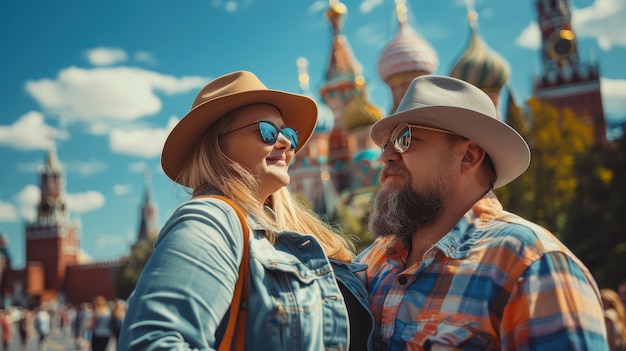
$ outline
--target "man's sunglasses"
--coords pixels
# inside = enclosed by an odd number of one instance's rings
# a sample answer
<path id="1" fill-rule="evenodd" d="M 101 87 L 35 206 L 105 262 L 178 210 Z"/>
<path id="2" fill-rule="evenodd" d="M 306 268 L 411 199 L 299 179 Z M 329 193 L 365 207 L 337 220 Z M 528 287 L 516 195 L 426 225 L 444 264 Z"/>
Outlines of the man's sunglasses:
<path id="1" fill-rule="evenodd" d="M 291 149 L 295 150 L 298 146 L 298 132 L 294 129 L 289 127 L 285 127 L 279 128 L 273 123 L 269 121 L 258 121 L 235 129 L 224 133 L 223 132 L 222 136 L 254 125 L 258 125 L 259 129 L 259 133 L 264 143 L 270 145 L 274 145 L 277 141 L 279 132 L 281 133 L 290 141 Z"/>
<path id="2" fill-rule="evenodd" d="M 414 128 L 433 131 L 450 134 L 457 134 L 455 133 L 441 129 L 423 126 L 408 124 L 409 123 L 404 123 L 397 126 L 392 133 L 390 137 L 386 137 L 381 144 L 381 150 L 384 151 L 391 142 L 395 150 L 399 153 L 403 153 L 407 151 L 410 146 L 412 138 L 411 133 L 411 129 Z"/>

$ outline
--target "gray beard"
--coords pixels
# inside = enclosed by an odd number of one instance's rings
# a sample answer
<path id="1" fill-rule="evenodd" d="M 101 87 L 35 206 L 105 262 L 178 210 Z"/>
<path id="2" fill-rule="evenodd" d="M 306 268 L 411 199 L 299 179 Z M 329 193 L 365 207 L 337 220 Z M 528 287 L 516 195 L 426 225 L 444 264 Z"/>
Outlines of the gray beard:
<path id="1" fill-rule="evenodd" d="M 410 241 L 414 233 L 434 223 L 440 216 L 447 197 L 447 192 L 440 181 L 437 187 L 432 183 L 429 190 L 419 193 L 411 189 L 408 185 L 401 189 L 387 189 L 381 188 L 377 193 L 374 200 L 373 208 L 369 218 L 368 227 L 369 231 L 376 237 L 395 236 L 405 242 Z"/>

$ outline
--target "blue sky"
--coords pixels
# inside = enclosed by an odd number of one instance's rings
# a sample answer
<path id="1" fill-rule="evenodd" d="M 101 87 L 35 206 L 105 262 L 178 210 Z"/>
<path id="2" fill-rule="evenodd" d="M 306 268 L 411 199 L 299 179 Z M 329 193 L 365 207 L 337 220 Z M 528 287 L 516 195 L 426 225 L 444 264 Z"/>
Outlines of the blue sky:
<path id="1" fill-rule="evenodd" d="M 311 89 L 317 94 L 329 60 L 331 29 L 325 15 L 328 1 L 199 0 L 19 1 L 0 1 L 0 89 L 2 105 L 0 125 L 0 230 L 8 236 L 14 267 L 24 267 L 24 222 L 33 220 L 39 199 L 38 168 L 43 164 L 50 135 L 54 135 L 58 156 L 64 167 L 68 205 L 72 217 L 82 220 L 81 248 L 96 261 L 114 259 L 129 252 L 129 245 L 136 240 L 145 173 L 151 174 L 152 194 L 158 207 L 159 226 L 187 194 L 164 175 L 158 158 L 169 129 L 187 112 L 196 93 L 209 79 L 240 69 L 252 70 L 271 88 L 299 92 L 297 58 L 307 58 Z M 602 77 L 602 91 L 608 123 L 626 120 L 626 3 L 622 0 L 570 0 L 582 61 L 599 61 Z M 540 73 L 540 41 L 533 1 L 476 0 L 480 33 L 489 46 L 509 62 L 512 72 L 510 81 L 520 102 L 532 95 L 531 80 Z M 377 75 L 376 64 L 382 48 L 396 34 L 395 3 L 390 0 L 343 1 L 349 9 L 342 25 L 356 59 L 362 66 L 370 101 L 386 112 L 392 107 L 389 90 Z M 466 2 L 462 0 L 409 1 L 409 22 L 434 48 L 440 57 L 437 73 L 447 75 L 469 42 Z"/>

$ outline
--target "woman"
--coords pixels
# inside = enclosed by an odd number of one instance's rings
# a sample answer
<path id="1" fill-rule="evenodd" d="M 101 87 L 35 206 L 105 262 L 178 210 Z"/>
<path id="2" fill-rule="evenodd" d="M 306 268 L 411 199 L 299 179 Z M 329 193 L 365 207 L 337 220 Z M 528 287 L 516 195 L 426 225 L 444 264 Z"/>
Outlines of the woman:
<path id="1" fill-rule="evenodd" d="M 174 181 L 192 190 L 194 197 L 177 208 L 163 227 L 155 244 L 155 250 L 146 265 L 129 301 L 118 347 L 125 350 L 216 349 L 220 345 L 229 311 L 240 263 L 249 265 L 247 316 L 245 327 L 245 350 L 301 350 L 348 349 L 348 343 L 355 350 L 367 350 L 373 320 L 367 309 L 366 292 L 350 270 L 356 265 L 350 263 L 353 255 L 347 242 L 296 200 L 286 187 L 289 183 L 288 167 L 294 156 L 308 140 L 316 125 L 317 108 L 313 100 L 304 96 L 269 89 L 251 72 L 239 71 L 220 77 L 209 83 L 198 93 L 190 111 L 171 132 L 165 143 L 161 160 L 164 172 Z M 233 208 L 219 199 L 197 196 L 219 194 L 233 200 L 246 215 L 249 228 L 250 260 L 241 263 L 243 235 L 240 222 Z M 348 313 L 358 323 L 349 325 Z"/>
<path id="2" fill-rule="evenodd" d="M 105 351 L 107 347 L 112 334 L 111 326 L 112 314 L 107 304 L 107 300 L 102 296 L 96 296 L 93 301 L 93 315 L 90 322 L 91 330 L 91 351 Z"/>
<path id="3" fill-rule="evenodd" d="M 126 305 L 124 300 L 119 299 L 115 299 L 112 310 L 111 329 L 116 341 L 119 340 L 119 334 L 121 330 L 122 323 L 126 312 Z"/>

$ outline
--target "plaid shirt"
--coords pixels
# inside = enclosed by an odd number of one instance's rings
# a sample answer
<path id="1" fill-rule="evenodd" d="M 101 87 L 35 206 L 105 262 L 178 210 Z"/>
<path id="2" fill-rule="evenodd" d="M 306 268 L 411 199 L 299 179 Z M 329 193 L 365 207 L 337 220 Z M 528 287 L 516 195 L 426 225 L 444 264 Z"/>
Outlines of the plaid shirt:
<path id="1" fill-rule="evenodd" d="M 370 297 L 370 305 L 376 324 L 374 335 L 374 350 L 464 349 L 468 350 L 608 350 L 600 296 L 596 283 L 588 270 L 562 243 L 546 230 L 513 214 L 504 211 L 491 191 L 473 207 L 457 224 L 453 229 L 425 253 L 422 262 L 405 268 L 408 249 L 393 237 L 379 238 L 355 259 L 369 265 L 365 273 Z"/>

